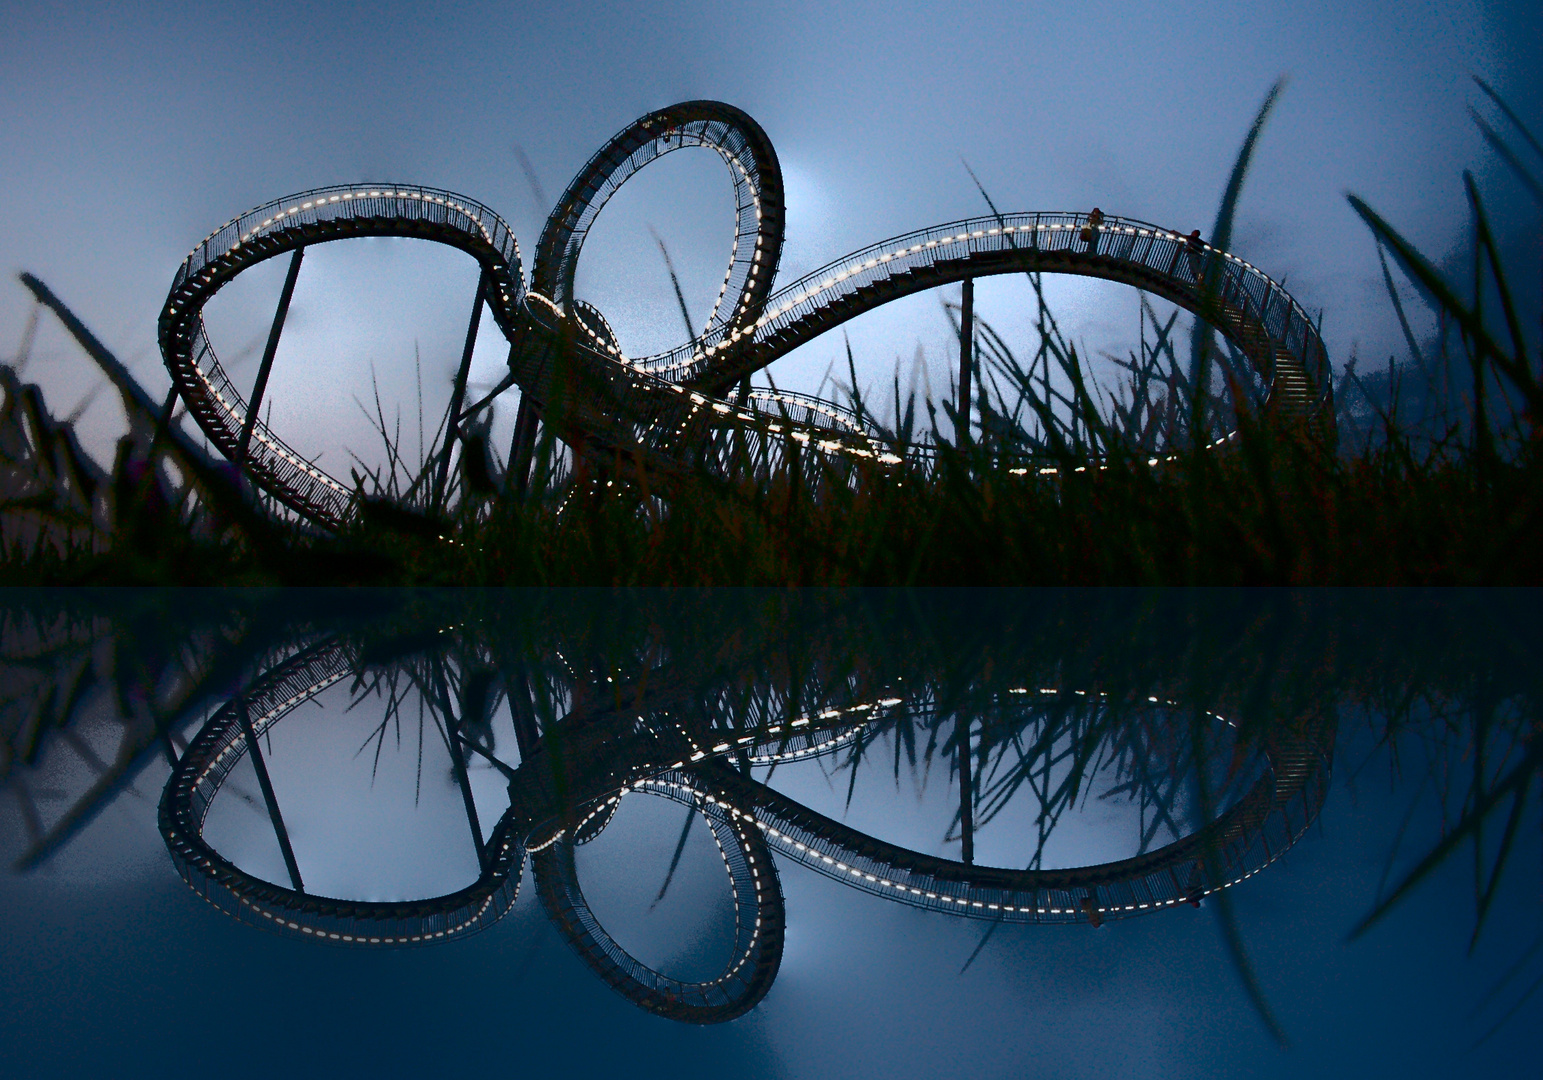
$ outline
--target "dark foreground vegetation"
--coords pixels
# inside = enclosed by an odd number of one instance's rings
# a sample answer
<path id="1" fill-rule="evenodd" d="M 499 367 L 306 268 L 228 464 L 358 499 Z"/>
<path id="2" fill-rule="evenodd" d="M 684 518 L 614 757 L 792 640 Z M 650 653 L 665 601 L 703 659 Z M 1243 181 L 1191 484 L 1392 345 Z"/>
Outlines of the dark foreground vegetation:
<path id="1" fill-rule="evenodd" d="M 1515 584 L 1543 582 L 1543 348 L 1528 339 L 1522 298 L 1514 296 L 1478 188 L 1466 176 L 1473 240 L 1467 287 L 1458 287 L 1356 196 L 1349 199 L 1378 246 L 1436 313 L 1438 330 L 1422 342 L 1412 329 L 1385 258 L 1387 292 L 1405 332 L 1409 357 L 1368 378 L 1351 363 L 1333 389 L 1337 424 L 1283 418 L 1264 409 L 1258 381 L 1239 356 L 1198 328 L 1181 364 L 1172 319 L 1153 312 L 1138 353 L 1120 361 L 1129 379 L 1116 393 L 1095 387 L 1040 296 L 1037 343 L 1017 351 L 979 319 L 980 421 L 956 436 L 954 403 L 900 399 L 887 422 L 871 415 L 852 378 L 847 406 L 882 431 L 903 465 L 835 462 L 808 455 L 742 456 L 726 477 L 652 477 L 625 458 L 582 457 L 546 438 L 529 488 L 517 496 L 497 457 L 473 431 L 449 494 L 429 506 L 421 485 L 356 475 L 367 508 L 344 535 L 323 535 L 282 524 L 229 466 L 211 462 L 40 281 L 23 280 L 61 319 L 117 386 L 131 424 L 110 470 L 81 453 L 69 420 L 53 418 L 37 389 L 22 382 L 25 354 L 0 368 L 0 580 L 7 583 L 649 585 L 1349 584 Z M 1485 136 L 1543 210 L 1543 146 L 1481 81 L 1507 135 L 1476 117 Z M 1272 90 L 1238 161 L 1212 235 L 1224 247 L 1253 144 L 1275 95 Z"/>

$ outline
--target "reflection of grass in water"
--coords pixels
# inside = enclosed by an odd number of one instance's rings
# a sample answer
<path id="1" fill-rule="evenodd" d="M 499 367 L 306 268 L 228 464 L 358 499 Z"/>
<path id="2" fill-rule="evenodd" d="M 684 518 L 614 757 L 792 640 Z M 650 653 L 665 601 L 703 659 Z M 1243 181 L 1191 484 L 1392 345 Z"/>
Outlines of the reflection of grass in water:
<path id="1" fill-rule="evenodd" d="M 1044 870 L 1047 845 L 1061 822 L 1086 810 L 1089 799 L 1128 799 L 1140 810 L 1142 853 L 1200 831 L 1232 804 L 1256 775 L 1245 763 L 1259 754 L 1259 745 L 1223 746 L 1214 741 L 1215 718 L 1204 708 L 1153 706 L 1147 694 L 1126 698 L 1080 697 L 1064 686 L 1053 704 L 1035 703 L 1040 688 L 1030 685 L 1029 705 L 1015 708 L 992 701 L 990 690 L 966 689 L 956 683 L 929 687 L 911 705 L 922 707 L 868 731 L 845 751 L 837 769 L 848 770 L 847 798 L 849 806 L 866 748 L 885 736 L 894 742 L 894 780 L 900 780 L 900 746 L 910 747 L 909 766 L 929 774 L 936 758 L 946 764 L 950 781 L 960 785 L 960 804 L 944 841 L 960 841 L 963 861 L 973 863 L 971 834 L 989 824 L 1016 795 L 1027 800 L 1033 816 L 1033 835 L 1024 838 L 1030 850 L 1017 869 Z M 1254 973 L 1226 889 L 1209 896 L 1226 949 L 1263 1024 L 1279 1042 L 1286 1041 Z M 968 970 L 1001 923 L 989 924 L 961 971 Z M 1221 856 L 1213 848 L 1204 857 L 1215 862 Z M 1025 688 L 1007 687 L 1008 696 Z M 1218 768 L 1218 751 L 1227 761 Z M 1213 867 L 1212 880 L 1224 877 Z"/>
<path id="2" fill-rule="evenodd" d="M 339 595 L 181 594 L 34 596 L 13 601 L 0 628 L 3 756 L 0 781 L 11 797 L 30 798 L 38 762 L 82 725 L 81 703 L 110 692 L 129 748 L 60 820 L 67 829 L 39 849 L 44 857 L 120 790 L 136 761 L 179 733 L 206 693 L 240 683 L 247 672 L 292 651 L 285 635 L 345 630 L 360 639 L 356 698 L 370 696 L 388 712 L 375 738 L 390 739 L 403 702 L 422 701 L 428 738 L 457 736 L 469 752 L 514 759 L 477 728 L 522 683 L 542 732 L 559 731 L 580 713 L 603 715 L 623 686 L 652 685 L 656 694 L 680 689 L 652 682 L 669 670 L 690 684 L 669 698 L 671 715 L 704 732 L 753 733 L 795 716 L 890 695 L 897 685 L 928 711 L 884 720 L 893 747 L 881 756 L 872 737 L 843 749 L 835 760 L 848 769 L 935 769 L 958 782 L 954 716 L 973 716 L 972 758 L 979 823 L 1012 783 L 1052 820 L 1081 806 L 1091 778 L 1117 753 L 1156 813 L 1173 813 L 1174 774 L 1207 757 L 1210 744 L 1192 741 L 1188 718 L 1208 708 L 1234 721 L 1245 752 L 1280 725 L 1371 722 L 1382 756 L 1413 795 L 1439 798 L 1440 830 L 1399 835 L 1387 851 L 1386 882 L 1355 935 L 1409 902 L 1436 871 L 1458 858 L 1473 867 L 1473 948 L 1492 937 L 1495 899 L 1514 868 L 1516 844 L 1537 823 L 1538 719 L 1543 713 L 1537 625 L 1526 596 L 1484 595 L 1017 594 L 1005 591 L 982 595 L 842 594 L 631 595 L 574 593 L 512 603 L 506 595 L 406 594 L 355 617 Z M 1095 687 L 1116 705 L 1155 697 L 1180 703 L 1155 736 L 1141 729 L 1141 709 L 1067 707 L 1029 712 L 979 708 L 1025 686 Z M 1474 1008 L 1477 1026 L 1496 1030 L 1536 992 L 1542 946 L 1534 940 Z M 1240 973 L 1248 978 L 1243 925 L 1222 923 Z M 1225 890 L 1207 902 L 1213 914 L 1227 913 Z M 1247 887 L 1269 888 L 1268 873 Z"/>
<path id="3" fill-rule="evenodd" d="M 1020 862 L 1023 869 L 1046 869 L 1046 846 L 1063 818 L 1085 812 L 1091 803 L 1128 804 L 1137 811 L 1137 835 L 1130 855 L 1144 853 L 1196 830 L 1191 792 L 1194 761 L 1188 714 L 1146 703 L 1112 702 L 1066 693 L 1047 701 L 1037 690 L 1030 696 L 995 701 L 990 693 L 972 694 L 945 707 L 927 692 L 909 698 L 900 713 L 864 729 L 846 743 L 830 767 L 831 779 L 845 771 L 846 805 L 850 808 L 858 774 L 865 765 L 889 773 L 897 790 L 902 788 L 902 750 L 917 792 L 932 782 L 935 766 L 945 784 L 969 798 L 969 818 L 958 802 L 941 839 L 945 845 L 962 844 L 964 832 L 982 833 L 1016 800 L 1026 804 L 1035 827 Z M 1236 755 L 1219 772 L 1226 788 L 1215 800 L 1222 809 L 1234 802 L 1245 778 L 1253 778 Z"/>

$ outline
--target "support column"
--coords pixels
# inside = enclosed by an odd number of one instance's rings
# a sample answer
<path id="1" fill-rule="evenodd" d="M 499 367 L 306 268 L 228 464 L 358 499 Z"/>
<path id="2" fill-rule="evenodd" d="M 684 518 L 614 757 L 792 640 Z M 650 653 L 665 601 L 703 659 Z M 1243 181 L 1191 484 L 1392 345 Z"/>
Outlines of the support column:
<path id="1" fill-rule="evenodd" d="M 973 301 L 974 297 L 973 278 L 965 278 L 963 284 L 960 313 L 960 343 L 958 409 L 957 414 L 959 429 L 956 433 L 956 441 L 962 444 L 971 438 L 972 394 L 974 375 Z"/>
<path id="2" fill-rule="evenodd" d="M 259 784 L 294 890 L 299 893 L 304 894 L 303 883 L 287 830 L 284 824 L 260 747 L 244 698 L 238 695 L 235 702 L 250 756 L 257 774 Z"/>
<path id="3" fill-rule="evenodd" d="M 473 838 L 480 869 L 487 870 L 487 854 L 473 795 L 471 791 L 464 753 L 461 743 L 460 723 L 451 707 L 447 681 L 437 661 L 434 667 L 434 675 L 444 715 L 448 749 L 451 756 L 453 769 L 462 794 L 465 811 Z"/>
<path id="4" fill-rule="evenodd" d="M 507 482 L 508 492 L 518 498 L 523 497 L 528 487 L 536 437 L 538 410 L 522 387 L 508 461 L 509 476 Z"/>
<path id="5" fill-rule="evenodd" d="M 178 389 L 175 383 L 170 389 L 157 420 L 157 424 L 152 436 L 151 443 L 147 456 L 153 464 L 157 452 L 165 439 L 170 428 L 178 395 Z"/>
<path id="6" fill-rule="evenodd" d="M 304 246 L 294 250 L 248 406 L 238 446 L 237 457 L 238 464 L 246 460 L 250 438 L 258 416 L 282 331 L 295 287 L 304 253 Z"/>
<path id="7" fill-rule="evenodd" d="M 446 425 L 446 432 L 442 458 L 439 463 L 433 493 L 433 506 L 440 507 L 446 491 L 453 443 L 458 436 L 458 423 L 480 320 L 482 308 L 489 284 L 487 272 L 483 271 L 479 279 L 461 361 L 453 389 Z"/>
<path id="8" fill-rule="evenodd" d="M 511 711 L 511 716 L 522 763 L 534 753 L 541 736 L 535 715 L 532 688 L 527 674 L 522 664 L 505 670 L 505 687 Z"/>

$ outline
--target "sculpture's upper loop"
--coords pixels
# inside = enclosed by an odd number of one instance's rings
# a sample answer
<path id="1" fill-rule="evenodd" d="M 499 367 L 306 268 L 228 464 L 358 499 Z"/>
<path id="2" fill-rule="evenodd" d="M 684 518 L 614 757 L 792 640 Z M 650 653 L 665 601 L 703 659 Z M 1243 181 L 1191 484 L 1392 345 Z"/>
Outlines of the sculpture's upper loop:
<path id="1" fill-rule="evenodd" d="M 587 233 L 610 197 L 636 172 L 663 155 L 688 146 L 704 146 L 717 152 L 730 168 L 736 204 L 736 232 L 732 258 L 714 307 L 700 335 L 753 325 L 769 295 L 780 257 L 785 225 L 784 194 L 780 167 L 769 137 L 750 116 L 735 107 L 717 101 L 690 101 L 673 105 L 641 117 L 607 142 L 576 175 L 549 216 L 538 243 L 532 273 L 532 289 L 553 301 L 564 313 L 573 311 L 575 270 Z M 613 341 L 607 351 L 619 356 Z"/>
<path id="2" fill-rule="evenodd" d="M 241 433 L 248 420 L 247 399 L 226 374 L 206 334 L 201 311 L 218 290 L 249 267 L 284 253 L 325 241 L 364 236 L 391 236 L 427 239 L 457 248 L 476 258 L 489 285 L 485 295 L 501 331 L 510 336 L 520 316 L 525 287 L 517 241 L 506 223 L 489 208 L 456 193 L 417 185 L 358 185 L 329 187 L 290 196 L 258 207 L 224 224 L 193 249 L 179 269 L 160 317 L 158 335 L 163 357 L 173 381 L 196 421 L 228 460 L 238 461 L 258 485 L 305 518 L 334 526 L 347 519 L 352 501 L 352 490 L 287 445 L 260 420 L 253 420 L 244 458 L 240 455 Z"/>

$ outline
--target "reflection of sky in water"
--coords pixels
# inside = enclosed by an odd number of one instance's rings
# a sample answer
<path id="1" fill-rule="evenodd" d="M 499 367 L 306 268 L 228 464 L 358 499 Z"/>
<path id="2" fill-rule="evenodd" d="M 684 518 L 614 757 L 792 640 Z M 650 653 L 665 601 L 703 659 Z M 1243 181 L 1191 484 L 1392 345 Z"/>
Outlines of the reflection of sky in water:
<path id="1" fill-rule="evenodd" d="M 1377 719 L 1358 704 L 1343 711 L 1332 791 L 1319 823 L 1276 865 L 1228 894 L 1263 990 L 1292 1041 L 1281 1051 L 1262 1032 L 1218 934 L 1215 901 L 1103 926 L 997 927 L 899 907 L 779 859 L 789 924 L 781 974 L 764 1003 L 737 1023 L 706 1030 L 653 1019 L 614 994 L 577 959 L 540 908 L 528 875 L 509 917 L 475 939 L 435 948 L 369 953 L 326 948 L 260 933 L 202 905 L 169 870 L 154 811 L 169 770 L 156 751 L 71 844 L 32 875 L 0 875 L 0 1037 L 7 1076 L 161 1075 L 195 1067 L 220 1077 L 291 1072 L 394 1076 L 501 1070 L 684 1077 L 1048 1075 L 1082 1072 L 1138 1077 L 1528 1075 L 1543 1001 L 1531 999 L 1495 1039 L 1469 1050 L 1499 1014 L 1484 995 L 1535 939 L 1539 834 L 1524 826 L 1477 951 L 1466 954 L 1474 916 L 1472 861 L 1449 861 L 1364 939 L 1347 945 L 1343 937 L 1378 894 L 1391 850 L 1396 878 L 1443 827 L 1420 757 L 1402 745 L 1400 776 L 1370 731 Z M 374 697 L 349 710 L 346 682 L 278 723 L 263 746 L 308 888 L 350 896 L 419 895 L 462 886 L 475 874 L 466 820 L 445 747 L 431 723 L 425 730 L 420 788 L 415 694 L 408 694 L 399 746 L 391 729 L 376 770 L 369 738 L 383 711 Z M 726 948 L 729 903 L 722 866 L 703 822 L 695 822 L 666 900 L 653 908 L 687 813 L 684 806 L 635 793 L 597 840 L 577 850 L 579 879 L 600 922 L 637 957 L 681 976 L 711 972 Z M 944 762 L 922 783 L 903 765 L 897 794 L 890 747 L 880 740 L 844 814 L 845 773 L 826 779 L 819 761 L 779 767 L 772 784 L 822 811 L 886 838 L 952 856 L 958 845 L 941 842 L 958 802 Z M 208 834 L 220 849 L 272 882 L 286 880 L 249 764 L 242 764 L 215 802 Z M 1076 865 L 1128 853 L 1130 816 L 1078 815 L 1051 862 Z M 81 791 L 96 775 L 78 752 L 56 743 L 32 780 L 38 790 Z M 978 861 L 1010 865 L 1027 808 L 1016 803 L 978 835 Z M 472 787 L 485 832 L 505 805 L 504 779 L 471 754 Z M 111 702 L 96 700 L 76 734 L 91 754 L 112 759 Z M 0 801 L 0 853 L 12 860 L 25 832 L 16 800 Z M 510 714 L 501 709 L 492 724 L 495 746 L 516 761 Z"/>
<path id="2" fill-rule="evenodd" d="M 680 804 L 640 792 L 624 797 L 610 823 L 598 837 L 575 850 L 579 884 L 597 920 L 621 947 L 642 963 L 680 980 L 715 978 L 726 968 L 733 942 L 733 899 L 723 862 L 708 827 L 699 815 L 693 821 L 668 890 L 660 897 L 688 810 Z"/>
<path id="3" fill-rule="evenodd" d="M 269 729 L 261 743 L 277 801 L 308 893 L 361 900 L 400 900 L 436 896 L 465 887 L 477 878 L 477 861 L 462 795 L 443 736 L 433 713 L 423 713 L 420 745 L 418 693 L 408 693 L 401 716 L 379 731 L 383 709 L 378 696 L 363 696 L 352 710 L 349 684 L 340 682 L 294 710 Z M 249 754 L 244 756 L 213 802 L 205 829 L 211 845 L 242 869 L 264 880 L 287 885 L 288 877 Z M 508 805 L 505 781 L 474 754 L 466 764 L 480 823 L 485 837 Z M 506 709 L 494 718 L 494 731 L 513 745 Z"/>

